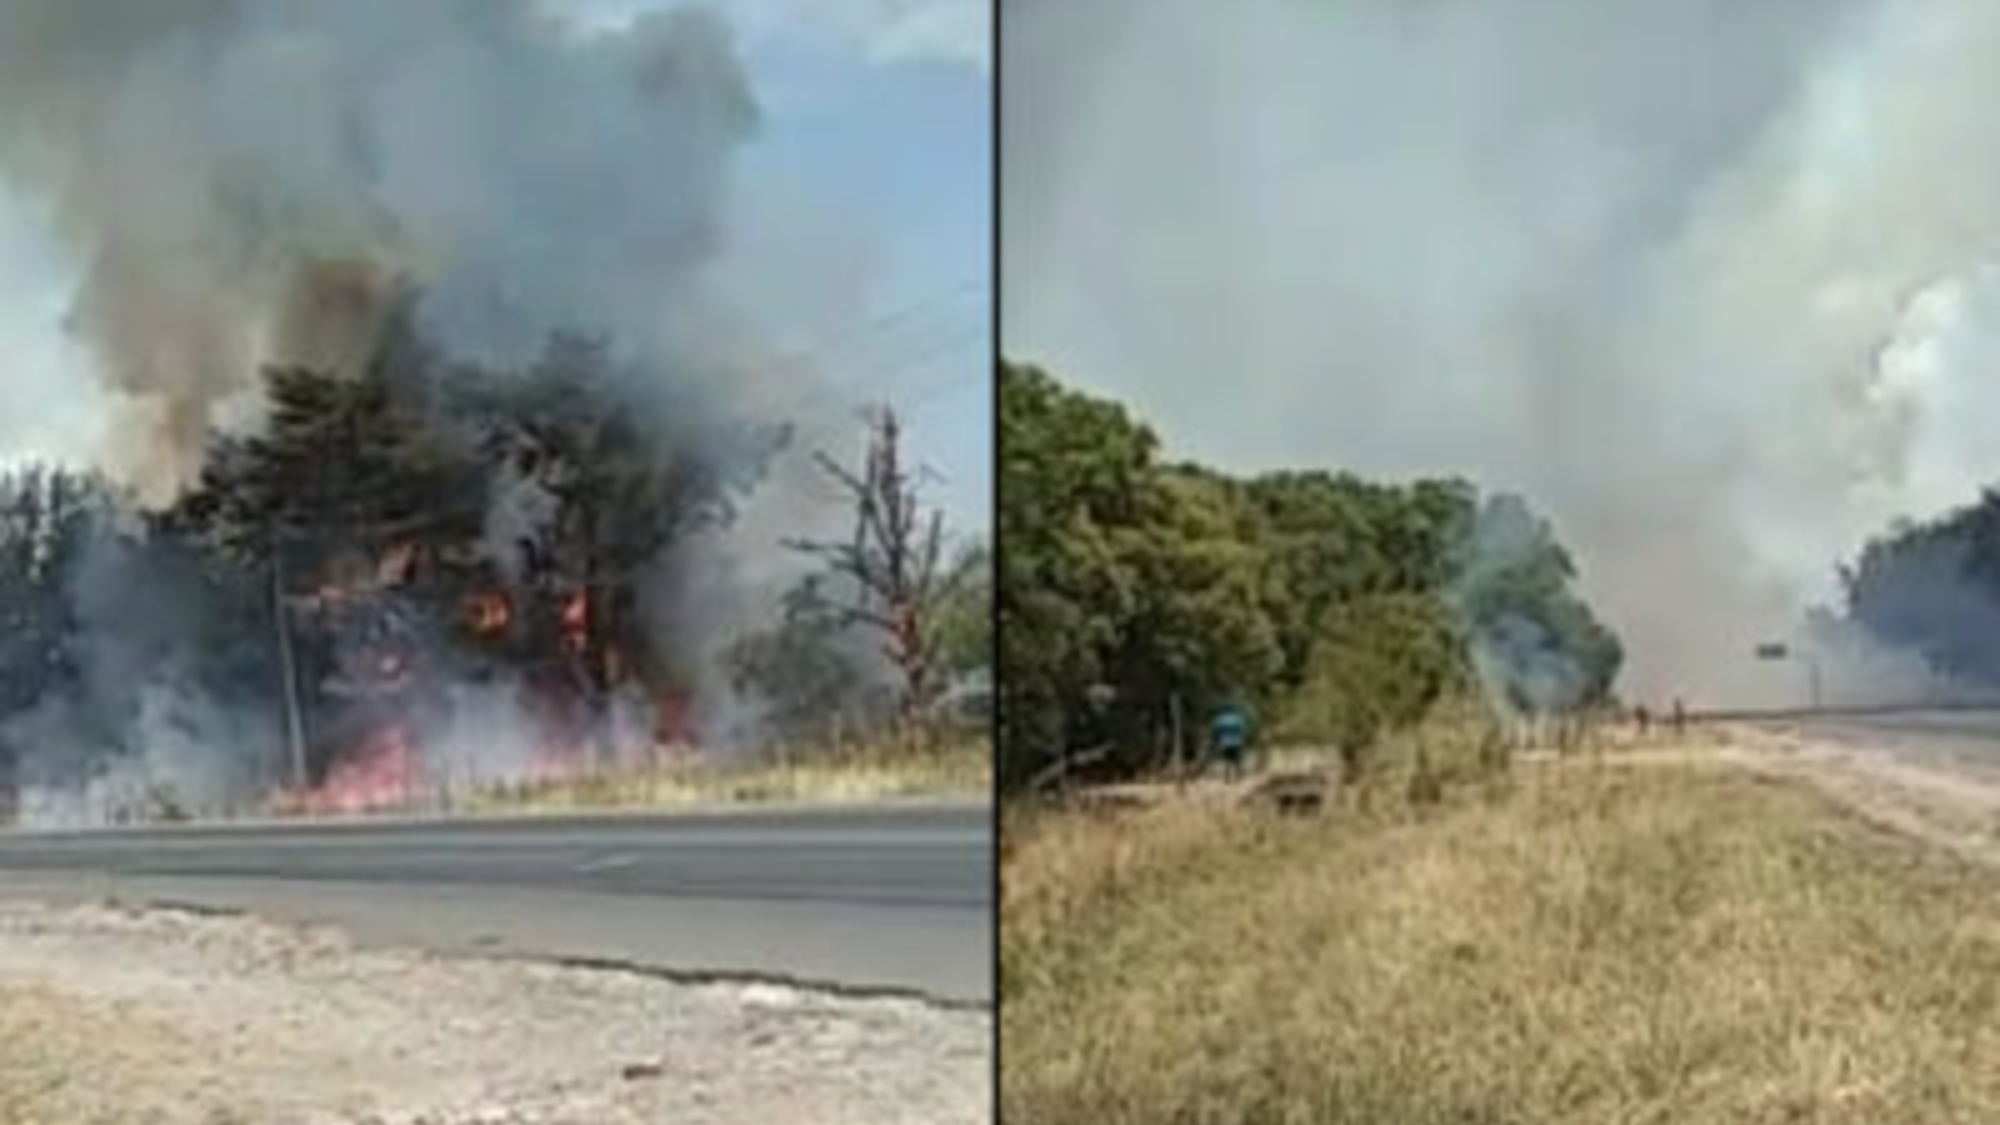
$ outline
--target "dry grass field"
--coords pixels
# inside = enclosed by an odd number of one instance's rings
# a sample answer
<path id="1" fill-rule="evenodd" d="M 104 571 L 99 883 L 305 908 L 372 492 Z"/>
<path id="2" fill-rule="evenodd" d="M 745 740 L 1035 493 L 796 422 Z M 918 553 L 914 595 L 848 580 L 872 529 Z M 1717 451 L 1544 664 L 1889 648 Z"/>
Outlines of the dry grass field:
<path id="1" fill-rule="evenodd" d="M 1584 765 L 1520 769 L 1512 780 L 1463 787 L 1427 810 L 1402 806 L 1295 820 L 1194 801 L 1118 815 L 1009 811 L 1003 865 L 1003 1108 L 1017 1125 L 1343 1125 L 1598 1125 L 1602 1123 L 1931 1123 L 2000 1121 L 2000 891 L 1994 876 L 1887 835 L 1807 788 L 1738 771 Z"/>
<path id="2" fill-rule="evenodd" d="M 817 747 L 791 756 L 779 751 L 745 759 L 699 759 L 623 769 L 610 769 L 550 780 L 484 789 L 461 801 L 463 811 L 479 813 L 554 812 L 770 803 L 828 803 L 916 798 L 988 799 L 992 790 L 990 745 L 972 742 L 921 743 L 907 744 L 887 742 L 834 750 Z"/>

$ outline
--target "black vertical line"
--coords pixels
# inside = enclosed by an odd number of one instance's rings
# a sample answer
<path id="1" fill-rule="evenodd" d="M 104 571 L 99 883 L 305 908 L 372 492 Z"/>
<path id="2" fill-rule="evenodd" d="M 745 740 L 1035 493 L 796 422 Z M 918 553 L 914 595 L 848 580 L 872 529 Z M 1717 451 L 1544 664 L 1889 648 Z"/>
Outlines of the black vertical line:
<path id="1" fill-rule="evenodd" d="M 1005 244 L 1002 194 L 1004 151 L 1002 143 L 1005 60 L 1001 0 L 990 0 L 990 31 L 991 84 L 989 111 L 989 206 L 991 223 L 989 305 L 989 418 L 994 431 L 990 447 L 995 461 L 989 476 L 990 579 L 988 612 L 993 615 L 989 636 L 989 779 L 992 797 L 991 876 L 992 965 L 989 991 L 992 1007 L 992 1121 L 1001 1121 L 1005 1046 L 1002 1031 L 1002 930 L 1003 876 L 1001 866 L 1003 819 L 1001 815 L 1000 766 L 1001 743 L 1000 714 L 1004 695 L 1000 611 L 1006 542 L 1001 525 L 1002 471 L 1005 461 L 1001 447 L 999 366 L 1001 358 L 1005 278 L 1003 265 Z"/>

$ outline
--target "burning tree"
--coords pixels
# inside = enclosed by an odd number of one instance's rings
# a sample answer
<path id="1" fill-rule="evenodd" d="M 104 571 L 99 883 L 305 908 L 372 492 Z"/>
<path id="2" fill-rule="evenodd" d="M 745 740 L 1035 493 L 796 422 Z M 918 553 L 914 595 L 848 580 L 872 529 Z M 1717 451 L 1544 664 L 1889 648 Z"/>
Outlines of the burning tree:
<path id="1" fill-rule="evenodd" d="M 455 579 L 462 582 L 467 563 L 463 546 L 479 527 L 477 467 L 431 436 L 421 415 L 399 397 L 380 367 L 356 378 L 295 367 L 267 372 L 268 423 L 261 435 L 216 440 L 198 486 L 168 515 L 171 524 L 269 575 L 273 621 L 283 658 L 296 786 L 326 773 L 344 746 L 375 740 L 382 713 L 400 711 L 433 613 Z"/>
<path id="2" fill-rule="evenodd" d="M 901 424 L 893 409 L 883 407 L 869 420 L 869 443 L 860 470 L 851 470 L 823 452 L 815 457 L 824 471 L 853 499 L 856 527 L 846 542 L 792 541 L 792 547 L 824 559 L 846 596 L 825 593 L 825 583 L 807 587 L 813 596 L 836 598 L 833 604 L 844 621 L 877 633 L 881 651 L 898 677 L 897 710 L 903 723 L 913 722 L 933 699 L 937 689 L 932 648 L 933 612 L 950 588 L 950 576 L 961 572 L 941 569 L 945 527 L 942 512 L 927 506 L 903 459 Z"/>
<path id="3" fill-rule="evenodd" d="M 754 485 L 790 435 L 784 426 L 727 425 L 676 431 L 647 406 L 649 390 L 645 373 L 617 363 L 603 340 L 559 333 L 534 366 L 519 374 L 481 373 L 459 379 L 457 396 L 483 436 L 492 494 L 484 537 L 486 556 L 548 612 L 530 616 L 529 633 L 551 641 L 571 686 L 593 715 L 602 715 L 620 690 L 637 683 L 655 691 L 669 672 L 640 612 L 641 582 L 671 546 L 733 517 L 736 497 Z"/>
<path id="4" fill-rule="evenodd" d="M 710 426 L 696 435 L 663 428 L 646 374 L 618 364 L 604 343 L 566 334 L 552 338 L 539 361 L 520 371 L 453 366 L 426 350 L 405 323 L 389 336 L 373 365 L 356 375 L 283 368 L 268 372 L 269 421 L 258 437 L 217 440 L 198 486 L 171 513 L 175 527 L 272 575 L 280 637 L 297 655 L 295 683 L 312 747 L 302 780 L 320 783 L 334 776 L 408 774 L 422 751 L 418 729 L 455 684 L 504 682 L 516 688 L 552 750 L 596 760 L 613 734 L 613 705 L 622 697 L 657 708 L 675 695 L 639 605 L 643 580 L 674 542 L 731 516 L 735 495 L 752 485 L 785 436 L 779 428 Z"/>

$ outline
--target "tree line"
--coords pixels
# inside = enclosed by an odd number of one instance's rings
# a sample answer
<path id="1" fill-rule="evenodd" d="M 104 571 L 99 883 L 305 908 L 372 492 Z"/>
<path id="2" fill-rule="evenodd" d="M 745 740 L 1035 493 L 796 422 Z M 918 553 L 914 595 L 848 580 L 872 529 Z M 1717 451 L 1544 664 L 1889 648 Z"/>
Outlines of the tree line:
<path id="1" fill-rule="evenodd" d="M 1357 766 L 1377 743 L 1455 698 L 1518 714 L 1558 714 L 1607 702 L 1622 658 L 1621 646 L 1575 590 L 1576 566 L 1548 523 L 1518 496 L 1483 496 L 1467 481 L 1443 479 L 1388 485 L 1319 469 L 1240 476 L 1164 458 L 1156 434 L 1119 403 L 1077 392 L 1037 367 L 1003 361 L 1000 367 L 1000 750 L 1003 787 L 1027 788 L 1082 751 L 1102 776 L 1138 776 L 1200 749 L 1205 717 L 1226 703 L 1246 707 L 1269 734 L 1333 746 Z"/>
<path id="2" fill-rule="evenodd" d="M 1970 504 L 1925 521 L 1899 521 L 1870 539 L 1852 562 L 1840 570 L 1845 619 L 1887 646 L 1917 654 L 1930 668 L 1962 683 L 1983 687 L 2000 686 L 2000 490 L 1988 489 Z"/>

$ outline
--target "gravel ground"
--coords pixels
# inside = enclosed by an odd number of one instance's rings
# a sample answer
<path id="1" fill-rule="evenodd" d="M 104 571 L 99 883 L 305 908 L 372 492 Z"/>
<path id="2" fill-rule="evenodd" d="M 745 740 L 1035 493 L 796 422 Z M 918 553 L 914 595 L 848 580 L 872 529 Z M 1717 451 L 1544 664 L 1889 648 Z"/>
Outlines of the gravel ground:
<path id="1" fill-rule="evenodd" d="M 0 905 L 0 1125 L 626 1125 L 639 1122 L 953 1125 L 991 1120 L 991 1013 L 935 1007 L 918 1001 L 846 998 L 764 984 L 685 984 L 631 974 L 357 947 L 336 933 L 174 911 Z"/>

